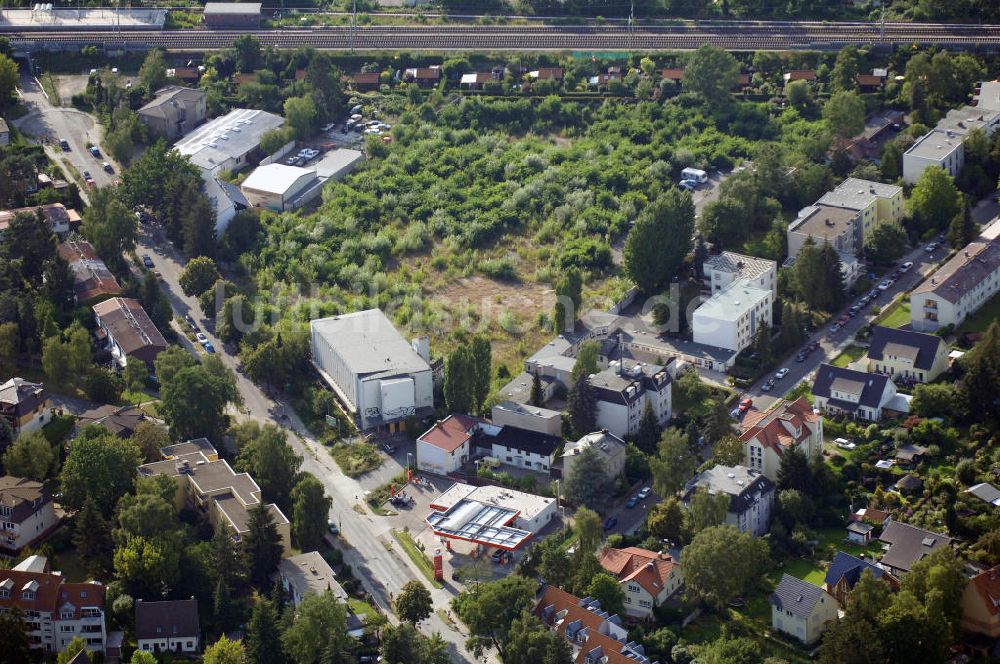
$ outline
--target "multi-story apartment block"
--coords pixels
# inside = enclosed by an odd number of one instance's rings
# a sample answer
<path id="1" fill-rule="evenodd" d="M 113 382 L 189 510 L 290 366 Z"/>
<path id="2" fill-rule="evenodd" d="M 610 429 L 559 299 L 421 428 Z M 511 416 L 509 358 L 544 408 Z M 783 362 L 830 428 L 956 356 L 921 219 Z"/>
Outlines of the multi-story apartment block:
<path id="1" fill-rule="evenodd" d="M 52 409 L 49 404 L 49 395 L 42 384 L 30 382 L 18 377 L 14 377 L 8 380 L 0 386 L 0 416 L 4 417 L 11 428 L 15 437 L 21 434 L 37 430 L 52 420 Z"/>
<path id="2" fill-rule="evenodd" d="M 742 532 L 748 532 L 755 536 L 764 535 L 769 529 L 775 497 L 775 484 L 760 472 L 740 465 L 732 466 L 717 465 L 703 472 L 686 486 L 684 499 L 687 504 L 697 490 L 707 491 L 713 495 L 724 494 L 729 496 L 730 504 L 726 516 L 725 523 L 732 525 Z"/>
<path id="3" fill-rule="evenodd" d="M 31 648 L 47 653 L 62 652 L 76 636 L 85 639 L 87 651 L 103 653 L 107 637 L 104 616 L 105 587 L 97 582 L 68 583 L 61 574 L 50 572 L 47 559 L 33 555 L 14 568 L 0 571 L 0 613 L 16 608 L 20 610 L 27 629 Z"/>
<path id="4" fill-rule="evenodd" d="M 957 326 L 989 300 L 1000 290 L 1000 237 L 991 239 L 979 239 L 966 246 L 913 290 L 911 294 L 911 323 L 914 330 L 931 332 L 948 325 Z"/>
<path id="5" fill-rule="evenodd" d="M 703 264 L 703 273 L 708 289 L 713 293 L 719 292 L 727 286 L 737 280 L 743 280 L 747 285 L 766 290 L 771 290 L 773 294 L 777 294 L 776 276 L 777 272 L 777 263 L 772 260 L 759 258 L 728 251 L 724 251 L 719 254 L 708 257 Z"/>
<path id="6" fill-rule="evenodd" d="M 772 323 L 772 310 L 774 294 L 772 290 L 749 285 L 744 279 L 738 279 L 716 292 L 694 311 L 692 321 L 693 338 L 696 343 L 732 350 L 738 352 L 750 346 L 761 328 L 769 331 Z"/>
<path id="7" fill-rule="evenodd" d="M 816 204 L 857 211 L 862 228 L 862 236 L 866 238 L 876 226 L 883 223 L 900 223 L 904 212 L 903 187 L 855 178 L 848 178 L 833 190 L 825 194 L 818 200 Z"/>
<path id="8" fill-rule="evenodd" d="M 621 438 L 629 437 L 637 431 L 647 402 L 651 404 L 653 412 L 659 424 L 663 425 L 670 419 L 672 412 L 672 382 L 670 372 L 665 367 L 626 360 L 610 360 L 606 369 L 590 376 L 589 381 L 597 400 L 596 420 L 598 428 L 606 430 Z"/>

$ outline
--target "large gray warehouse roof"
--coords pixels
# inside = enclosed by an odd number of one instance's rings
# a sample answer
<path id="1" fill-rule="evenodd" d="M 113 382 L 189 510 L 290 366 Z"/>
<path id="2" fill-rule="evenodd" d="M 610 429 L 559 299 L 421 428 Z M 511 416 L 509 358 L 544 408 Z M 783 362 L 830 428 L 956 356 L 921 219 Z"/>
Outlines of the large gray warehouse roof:
<path id="1" fill-rule="evenodd" d="M 311 321 L 312 333 L 321 337 L 339 356 L 352 373 L 363 376 L 378 375 L 390 376 L 408 373 L 416 373 L 430 370 L 429 366 L 400 334 L 380 309 L 371 309 L 362 311 Z"/>

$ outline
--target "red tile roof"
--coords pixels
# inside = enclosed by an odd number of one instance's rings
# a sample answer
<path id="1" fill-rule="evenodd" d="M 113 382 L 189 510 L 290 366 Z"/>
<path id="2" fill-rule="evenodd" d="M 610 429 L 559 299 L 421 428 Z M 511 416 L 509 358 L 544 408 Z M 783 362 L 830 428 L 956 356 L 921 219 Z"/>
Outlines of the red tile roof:
<path id="1" fill-rule="evenodd" d="M 561 635 L 565 636 L 565 629 L 569 624 L 579 620 L 583 626 L 595 632 L 599 629 L 605 618 L 581 606 L 579 598 L 554 586 L 549 585 L 545 587 L 542 595 L 536 604 L 535 613 L 545 623 Z M 547 619 L 542 615 L 544 610 L 549 606 L 553 606 L 553 610 Z M 558 619 L 557 615 L 565 610 L 566 614 Z M 557 619 L 562 621 L 558 624 L 554 624 Z"/>
<path id="2" fill-rule="evenodd" d="M 47 573 L 21 572 L 23 571 L 9 570 L 0 570 L 0 587 L 7 581 L 11 581 L 9 596 L 0 598 L 0 608 L 8 609 L 16 606 L 24 611 L 31 610 L 55 614 L 67 601 L 74 606 L 78 618 L 80 608 L 84 606 L 104 607 L 105 589 L 103 585 L 92 583 L 64 583 L 62 575 Z M 24 587 L 32 582 L 36 583 L 35 598 L 30 600 L 23 597 Z"/>
<path id="3" fill-rule="evenodd" d="M 743 432 L 740 437 L 742 443 L 756 438 L 763 447 L 770 447 L 780 455 L 786 450 L 794 447 L 808 438 L 812 432 L 808 425 L 819 422 L 819 416 L 814 413 L 811 404 L 803 397 L 799 397 L 795 402 L 782 401 L 764 412 L 755 411 L 748 413 L 742 424 Z M 792 430 L 799 429 L 800 433 L 796 438 L 785 424 L 789 424 Z"/>
<path id="4" fill-rule="evenodd" d="M 622 583 L 633 581 L 645 589 L 652 597 L 656 598 L 666 585 L 671 575 L 675 561 L 667 554 L 662 554 L 636 547 L 629 547 L 622 549 L 617 549 L 606 547 L 600 553 L 599 561 L 603 568 L 616 577 Z"/>
<path id="5" fill-rule="evenodd" d="M 430 429 L 420 436 L 418 440 L 432 445 L 450 453 L 457 449 L 471 439 L 473 428 L 483 421 L 476 418 L 459 414 L 451 414 L 443 420 L 436 422 Z"/>
<path id="6" fill-rule="evenodd" d="M 867 521 L 878 524 L 884 523 L 889 516 L 888 512 L 868 507 L 859 510 L 855 513 L 850 515 L 850 521 Z"/>
<path id="7" fill-rule="evenodd" d="M 662 70 L 662 78 L 676 81 L 680 81 L 683 77 L 684 72 L 684 68 L 666 68 Z"/>
<path id="8" fill-rule="evenodd" d="M 80 619 L 82 607 L 103 607 L 105 602 L 105 586 L 95 583 L 63 583 L 59 592 L 58 606 L 61 610 L 67 602 L 74 607 L 74 619 Z"/>
<path id="9" fill-rule="evenodd" d="M 883 77 L 867 74 L 857 74 L 856 79 L 859 86 L 864 87 L 878 87 L 882 85 L 883 81 Z"/>
<path id="10" fill-rule="evenodd" d="M 815 70 L 792 70 L 786 73 L 788 82 L 800 80 L 813 81 L 817 79 L 817 75 Z"/>
<path id="11" fill-rule="evenodd" d="M 974 587 L 982 601 L 988 613 L 993 616 L 1000 616 L 1000 564 L 975 576 L 968 582 Z"/>
<path id="12" fill-rule="evenodd" d="M 604 658 L 596 658 L 592 660 L 606 664 L 636 664 L 638 660 L 625 654 L 626 644 L 595 630 L 588 630 L 585 643 L 581 647 L 576 659 L 577 664 L 586 664 L 588 655 L 599 647 Z"/>
<path id="13" fill-rule="evenodd" d="M 546 80 L 550 79 L 559 80 L 563 80 L 564 70 L 560 67 L 553 67 L 547 68 L 543 67 L 538 69 L 538 80 Z"/>

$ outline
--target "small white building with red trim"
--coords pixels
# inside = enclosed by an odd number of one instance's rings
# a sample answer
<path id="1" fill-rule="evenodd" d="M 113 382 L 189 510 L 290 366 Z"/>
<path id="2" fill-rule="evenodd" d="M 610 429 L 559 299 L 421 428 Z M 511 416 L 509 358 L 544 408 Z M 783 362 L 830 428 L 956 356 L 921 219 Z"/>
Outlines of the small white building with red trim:
<path id="1" fill-rule="evenodd" d="M 488 548 L 495 548 L 511 551 L 519 548 L 550 522 L 557 512 L 556 500 L 493 485 L 477 487 L 457 482 L 430 503 L 432 513 L 425 519 L 436 536 L 468 542 Z"/>

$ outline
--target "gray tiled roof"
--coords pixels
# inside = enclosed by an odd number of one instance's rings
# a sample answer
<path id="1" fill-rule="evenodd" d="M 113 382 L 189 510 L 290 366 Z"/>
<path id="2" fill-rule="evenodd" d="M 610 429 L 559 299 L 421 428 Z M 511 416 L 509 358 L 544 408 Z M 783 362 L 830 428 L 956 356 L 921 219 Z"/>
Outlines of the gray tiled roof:
<path id="1" fill-rule="evenodd" d="M 925 370 L 931 370 L 938 348 L 943 342 L 939 336 L 914 331 L 878 326 L 873 326 L 869 352 L 869 358 L 875 360 L 883 360 L 883 353 L 886 346 L 890 344 L 917 349 L 917 355 L 914 364 L 915 368 Z"/>
<path id="2" fill-rule="evenodd" d="M 827 398 L 831 397 L 831 389 L 835 381 L 839 381 L 838 385 L 843 388 L 851 387 L 854 382 L 859 385 L 861 391 L 859 405 L 871 408 L 878 408 L 888 379 L 884 374 L 870 374 L 823 363 L 818 367 L 812 390 L 813 395 Z"/>
<path id="3" fill-rule="evenodd" d="M 921 529 L 911 525 L 893 521 L 884 530 L 879 539 L 891 545 L 880 562 L 885 566 L 905 571 L 909 571 L 913 564 L 923 557 L 944 546 L 949 546 L 953 539 L 945 535 Z"/>
<path id="4" fill-rule="evenodd" d="M 811 614 L 813 609 L 826 593 L 820 587 L 784 573 L 781 580 L 770 598 L 771 604 L 781 610 L 786 610 L 799 617 L 806 618 Z"/>

